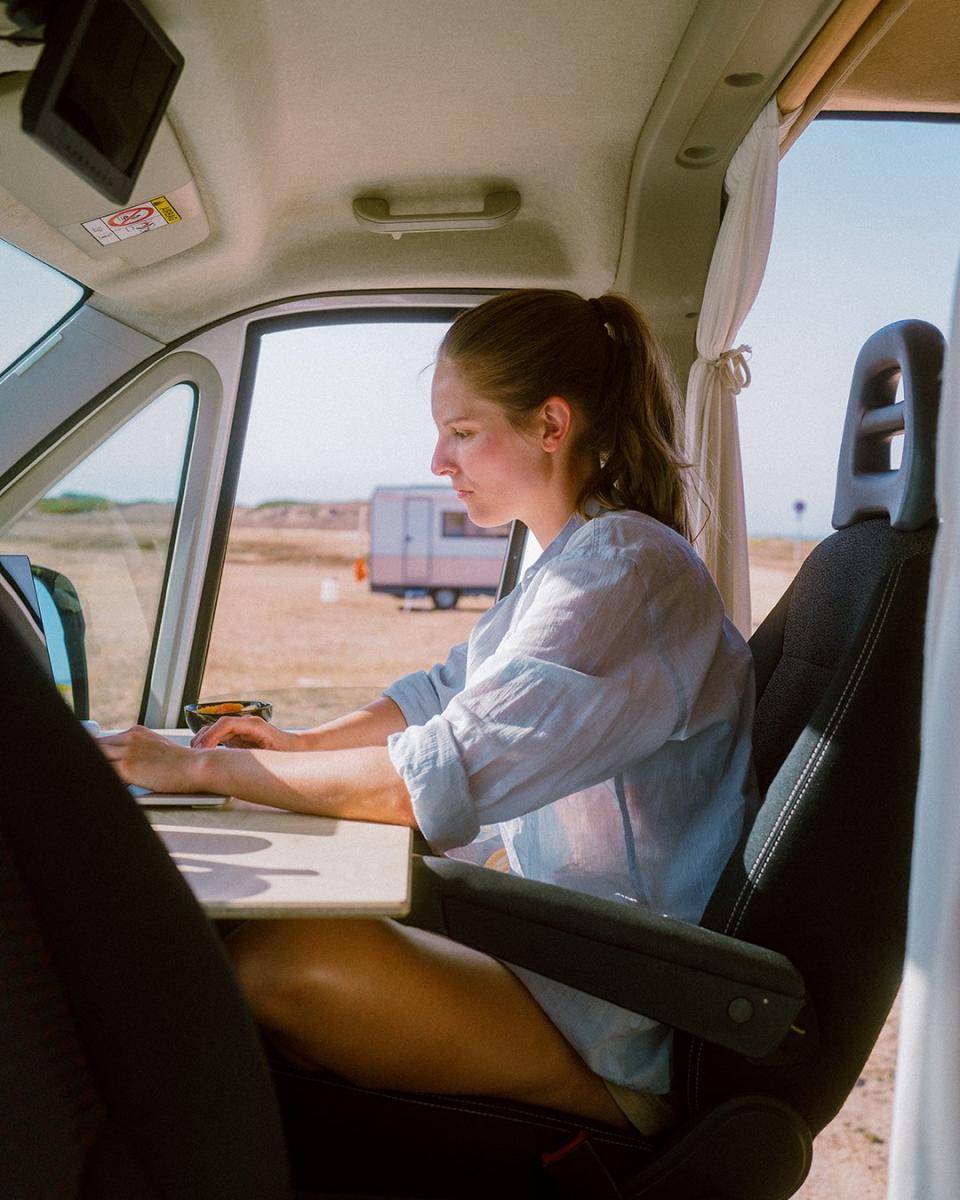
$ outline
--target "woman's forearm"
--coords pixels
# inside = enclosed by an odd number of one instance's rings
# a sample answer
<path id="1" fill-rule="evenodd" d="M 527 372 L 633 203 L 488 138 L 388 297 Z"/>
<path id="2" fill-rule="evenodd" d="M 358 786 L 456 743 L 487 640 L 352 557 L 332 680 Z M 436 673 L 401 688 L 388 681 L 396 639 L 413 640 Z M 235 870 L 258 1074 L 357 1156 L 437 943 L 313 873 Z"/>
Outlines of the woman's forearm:
<path id="1" fill-rule="evenodd" d="M 192 751 L 191 774 L 199 790 L 230 795 L 243 799 L 307 813 L 404 825 L 414 827 L 416 823 L 406 785 L 391 763 L 386 747 L 367 747 L 327 751 L 307 751 L 297 754 L 268 750 L 220 749 Z"/>
<path id="2" fill-rule="evenodd" d="M 380 697 L 369 704 L 358 710 L 314 728 L 298 732 L 298 749 L 328 751 L 364 747 L 385 746 L 389 735 L 406 729 L 406 722 L 400 709 L 392 699 Z"/>

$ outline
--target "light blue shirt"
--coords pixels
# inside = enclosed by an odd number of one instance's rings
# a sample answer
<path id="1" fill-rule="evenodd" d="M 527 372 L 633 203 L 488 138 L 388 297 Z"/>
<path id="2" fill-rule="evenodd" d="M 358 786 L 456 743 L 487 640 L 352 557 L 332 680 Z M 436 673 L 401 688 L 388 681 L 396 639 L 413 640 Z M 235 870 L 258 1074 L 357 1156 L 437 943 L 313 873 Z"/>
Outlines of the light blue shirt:
<path id="1" fill-rule="evenodd" d="M 401 678 L 384 693 L 399 705 L 408 727 L 388 740 L 389 756 L 408 787 L 419 828 L 436 851 L 447 851 L 470 844 L 485 826 L 498 825 L 513 873 L 697 922 L 741 831 L 745 808 L 755 790 L 749 749 L 755 692 L 750 651 L 725 615 L 713 581 L 690 545 L 672 530 L 645 514 L 630 511 L 571 518 L 514 590 L 480 618 L 467 644 L 455 647 L 444 664 Z M 671 1034 L 664 1026 L 521 968 L 511 967 L 586 1062 L 602 1077 L 647 1092 L 669 1091 Z"/>

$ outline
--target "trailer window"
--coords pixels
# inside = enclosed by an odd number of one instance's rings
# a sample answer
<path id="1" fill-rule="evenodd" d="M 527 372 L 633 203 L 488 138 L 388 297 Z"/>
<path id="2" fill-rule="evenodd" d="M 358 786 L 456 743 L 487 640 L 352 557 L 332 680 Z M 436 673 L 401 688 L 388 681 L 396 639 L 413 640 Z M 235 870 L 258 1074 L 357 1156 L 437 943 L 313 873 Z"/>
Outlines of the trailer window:
<path id="1" fill-rule="evenodd" d="M 443 660 L 452 646 L 467 639 L 474 623 L 493 601 L 506 545 L 506 530 L 481 530 L 469 523 L 448 482 L 429 473 L 436 434 L 430 411 L 432 363 L 449 320 L 344 321 L 266 331 L 261 338 L 231 530 L 201 691 L 203 697 L 256 696 L 273 701 L 275 721 L 288 726 L 313 725 L 366 703 L 397 677 Z"/>
<path id="2" fill-rule="evenodd" d="M 509 524 L 486 528 L 478 526 L 470 520 L 465 512 L 444 512 L 442 516 L 442 533 L 444 537 L 464 538 L 468 537 L 505 538 L 509 536 L 510 528 Z"/>

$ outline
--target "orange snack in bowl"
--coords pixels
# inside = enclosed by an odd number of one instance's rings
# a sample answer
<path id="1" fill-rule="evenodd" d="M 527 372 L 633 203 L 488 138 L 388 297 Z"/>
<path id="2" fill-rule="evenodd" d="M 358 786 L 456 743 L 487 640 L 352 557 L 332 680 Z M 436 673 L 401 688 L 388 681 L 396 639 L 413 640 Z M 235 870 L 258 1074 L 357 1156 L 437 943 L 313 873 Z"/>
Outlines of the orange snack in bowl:
<path id="1" fill-rule="evenodd" d="M 245 705 L 239 702 L 224 702 L 199 706 L 196 711 L 204 715 L 229 715 L 239 713 L 244 710 Z"/>

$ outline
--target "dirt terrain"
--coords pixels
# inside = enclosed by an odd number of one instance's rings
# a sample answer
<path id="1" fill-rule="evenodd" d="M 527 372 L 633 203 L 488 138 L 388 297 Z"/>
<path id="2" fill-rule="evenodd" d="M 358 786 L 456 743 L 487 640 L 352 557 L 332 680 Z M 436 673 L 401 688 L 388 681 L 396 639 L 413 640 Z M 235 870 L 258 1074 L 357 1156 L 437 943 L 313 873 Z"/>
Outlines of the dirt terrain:
<path id="1" fill-rule="evenodd" d="M 363 504 L 291 505 L 237 510 L 203 685 L 204 697 L 259 697 L 273 701 L 277 723 L 294 726 L 316 723 L 365 702 L 397 676 L 441 659 L 451 645 L 464 640 L 489 600 L 467 599 L 454 611 L 437 612 L 425 598 L 400 599 L 372 593 L 357 573 L 357 559 L 367 551 Z M 106 725 L 128 724 L 137 711 L 163 573 L 170 513 L 155 504 L 76 514 L 30 513 L 0 539 L 0 549 L 30 554 L 34 561 L 57 567 L 77 584 L 87 618 L 93 715 Z M 840 1114 L 817 1141 L 814 1167 L 798 1196 L 803 1200 L 881 1200 L 884 1195 L 898 1018 L 895 1008 L 861 1077 Z M 766 538 L 750 544 L 755 624 L 772 607 L 813 544 Z"/>

